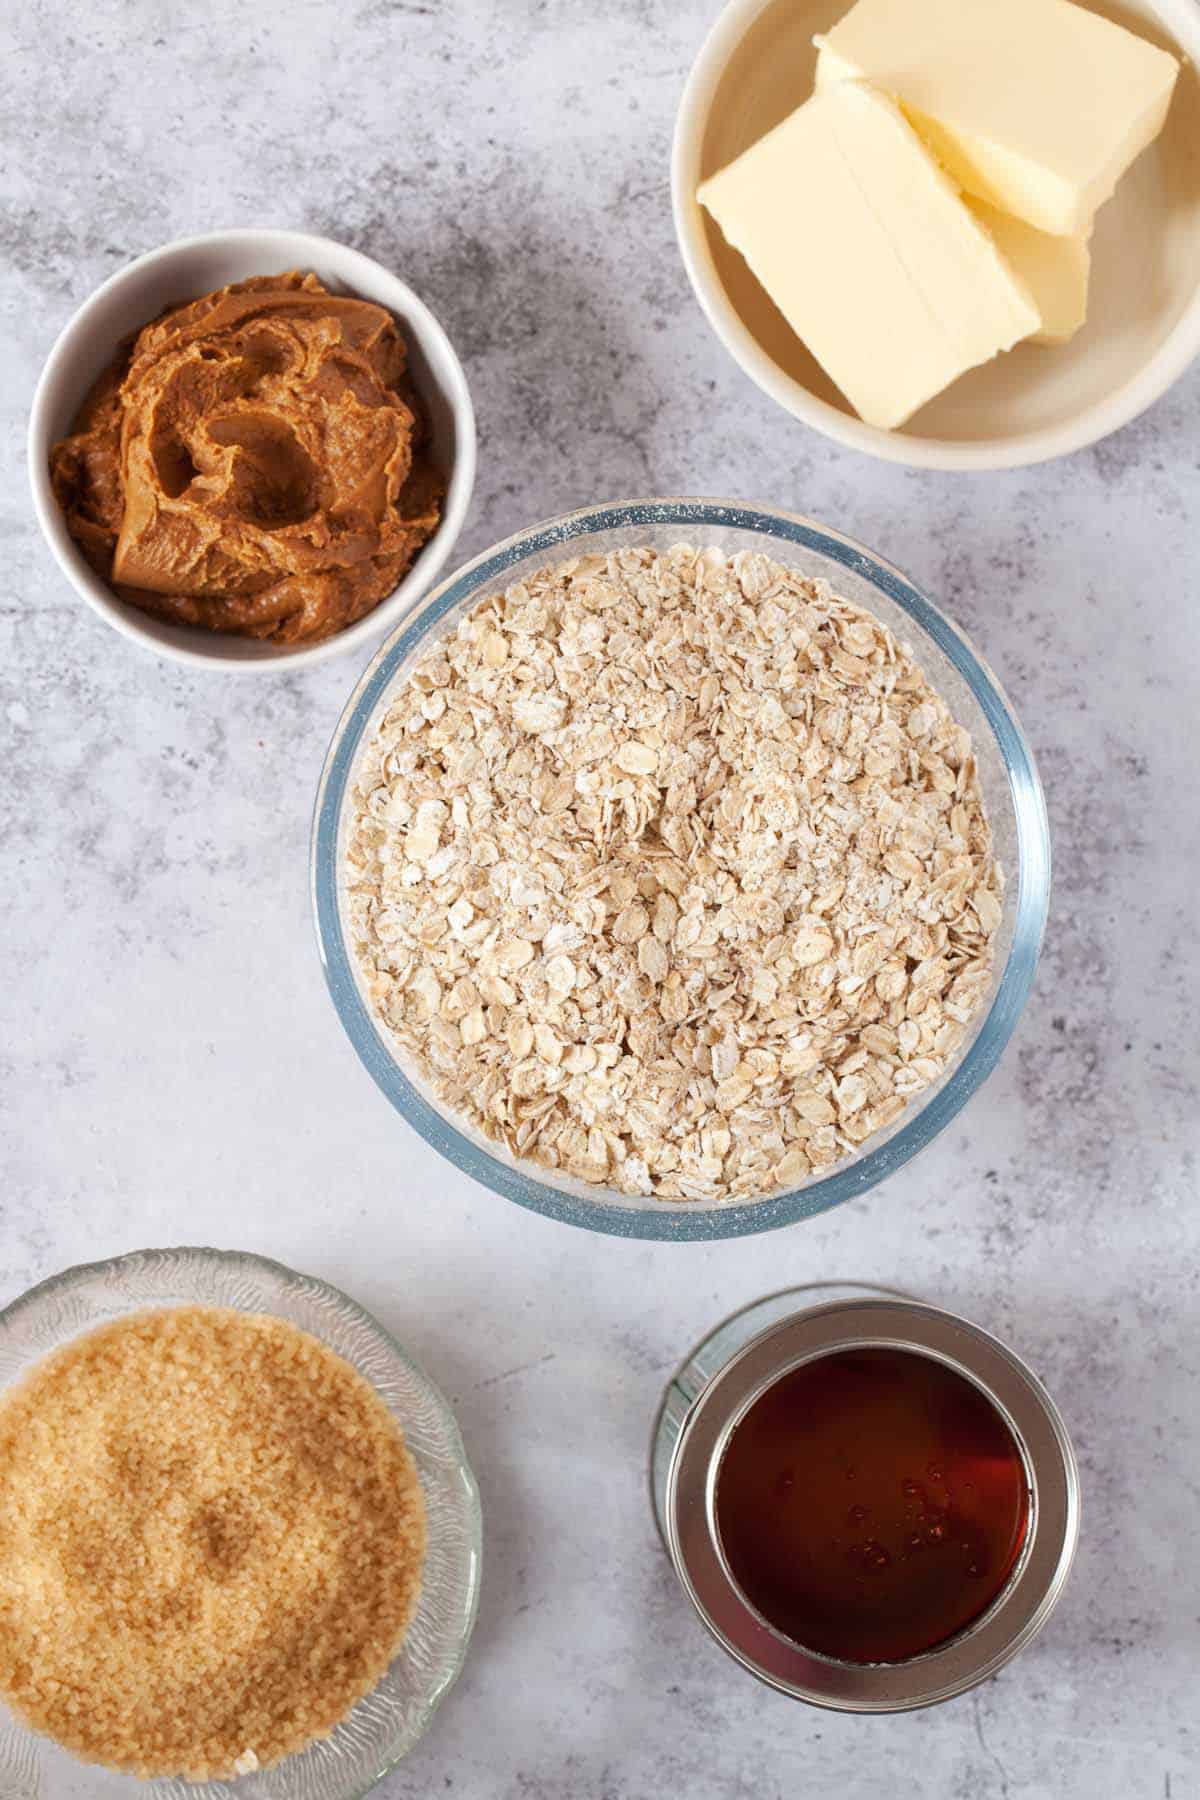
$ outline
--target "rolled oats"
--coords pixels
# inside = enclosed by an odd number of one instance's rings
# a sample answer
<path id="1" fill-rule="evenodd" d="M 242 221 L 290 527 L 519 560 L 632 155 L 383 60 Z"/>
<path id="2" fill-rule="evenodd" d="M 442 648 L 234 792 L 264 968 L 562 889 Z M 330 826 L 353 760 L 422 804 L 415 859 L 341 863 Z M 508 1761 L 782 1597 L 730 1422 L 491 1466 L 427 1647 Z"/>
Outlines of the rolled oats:
<path id="1" fill-rule="evenodd" d="M 898 1117 L 911 1097 L 942 1075 L 991 984 L 991 942 L 1002 917 L 1001 888 L 969 737 L 884 625 L 802 574 L 760 556 L 681 547 L 584 556 L 534 574 L 480 603 L 447 638 L 426 649 L 398 686 L 356 772 L 344 888 L 354 952 L 375 1014 L 446 1105 L 516 1156 L 623 1192 L 683 1201 L 756 1197 L 829 1168 Z"/>

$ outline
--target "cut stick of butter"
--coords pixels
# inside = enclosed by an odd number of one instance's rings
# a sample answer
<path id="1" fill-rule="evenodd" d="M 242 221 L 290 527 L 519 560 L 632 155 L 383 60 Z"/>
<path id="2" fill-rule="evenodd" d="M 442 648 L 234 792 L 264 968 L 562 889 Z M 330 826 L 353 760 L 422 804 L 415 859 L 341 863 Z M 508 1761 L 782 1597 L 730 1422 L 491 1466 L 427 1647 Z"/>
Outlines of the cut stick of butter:
<path id="1" fill-rule="evenodd" d="M 861 82 L 844 82 L 812 98 L 730 165 L 701 185 L 698 196 L 730 244 L 739 250 L 786 319 L 864 420 L 883 429 L 896 427 L 962 373 L 1039 330 L 1042 322 L 1033 299 L 890 98 Z"/>
<path id="2" fill-rule="evenodd" d="M 843 79 L 865 77 L 895 96 L 942 164 L 965 190 L 1051 234 L 1073 235 L 1086 231 L 1093 215 L 1135 157 L 1156 137 L 1165 120 L 1179 66 L 1174 56 L 1067 0 L 860 0 L 829 33 L 818 37 L 817 90 Z"/>
<path id="3" fill-rule="evenodd" d="M 973 197 L 967 201 L 973 213 L 983 223 L 1004 257 L 1030 290 L 1043 322 L 1031 342 L 1050 345 L 1066 343 L 1086 321 L 1090 263 L 1090 233 L 1059 237 L 1038 230 L 1024 222 Z"/>

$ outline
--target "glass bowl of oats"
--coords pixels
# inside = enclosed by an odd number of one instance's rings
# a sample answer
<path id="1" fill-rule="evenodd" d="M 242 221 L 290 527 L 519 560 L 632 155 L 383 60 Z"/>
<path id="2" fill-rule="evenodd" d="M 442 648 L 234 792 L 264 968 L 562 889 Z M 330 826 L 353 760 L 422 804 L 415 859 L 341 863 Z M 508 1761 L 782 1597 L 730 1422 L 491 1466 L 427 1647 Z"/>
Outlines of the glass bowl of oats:
<path id="1" fill-rule="evenodd" d="M 482 1549 L 479 1495 L 452 1412 L 440 1391 L 371 1316 L 333 1286 L 251 1253 L 182 1248 L 142 1251 L 66 1270 L 0 1310 L 0 1780 L 0 1794 L 106 1800 L 138 1791 L 176 1800 L 199 1793 L 262 1800 L 360 1800 L 418 1741 L 462 1667 L 475 1620 Z"/>
<path id="2" fill-rule="evenodd" d="M 426 597 L 379 651 L 350 698 L 329 750 L 316 801 L 311 871 L 319 946 L 334 1005 L 361 1060 L 400 1114 L 454 1165 L 507 1199 L 567 1223 L 623 1236 L 689 1240 L 754 1233 L 805 1219 L 877 1184 L 934 1140 L 994 1068 L 1030 993 L 1051 884 L 1048 824 L 1034 759 L 996 677 L 958 629 L 900 572 L 839 532 L 790 514 L 712 499 L 598 505 L 528 529 L 473 560 Z"/>

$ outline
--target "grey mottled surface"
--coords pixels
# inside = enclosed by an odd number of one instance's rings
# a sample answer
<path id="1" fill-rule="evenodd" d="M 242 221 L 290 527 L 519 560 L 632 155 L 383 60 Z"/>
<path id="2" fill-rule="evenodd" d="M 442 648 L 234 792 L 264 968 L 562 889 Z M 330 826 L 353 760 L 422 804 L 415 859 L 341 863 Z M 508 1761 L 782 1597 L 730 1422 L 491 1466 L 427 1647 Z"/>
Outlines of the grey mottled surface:
<path id="1" fill-rule="evenodd" d="M 1032 472 L 967 479 L 908 473 L 833 448 L 782 417 L 718 351 L 689 295 L 672 241 L 665 169 L 681 79 L 713 9 L 701 0 L 313 3 L 282 8 L 33 0 L 10 18 L 2 91 L 4 163 L 0 599 L 5 913 L 0 1300 L 68 1263 L 148 1243 L 199 1240 L 261 1249 L 348 1287 L 399 1333 L 453 1396 L 484 1489 L 487 1577 L 469 1668 L 424 1743 L 379 1792 L 393 1800 L 728 1800 L 802 1794 L 885 1800 L 897 1791 L 946 1800 L 1177 1800 L 1200 1793 L 1197 1531 L 1200 1504 L 1197 1148 L 1197 626 L 1200 370 L 1147 416 L 1093 452 Z M 518 1212 L 448 1171 L 392 1115 L 339 1034 L 314 957 L 304 881 L 309 808 L 326 741 L 358 668 L 348 660 L 296 677 L 222 683 L 139 654 L 83 609 L 50 563 L 28 506 L 22 434 L 34 377 L 58 329 L 90 288 L 132 255 L 176 235 L 226 224 L 288 224 L 343 237 L 400 270 L 438 310 L 466 360 L 480 414 L 481 478 L 462 552 L 572 504 L 638 492 L 727 494 L 805 510 L 875 545 L 940 597 L 1001 672 L 1042 761 L 1055 833 L 1058 885 L 1037 992 L 1002 1068 L 951 1131 L 912 1168 L 864 1200 L 783 1235 L 708 1247 L 653 1247 L 588 1238 Z M 806 1711 L 738 1676 L 696 1626 L 661 1557 L 646 1509 L 643 1463 L 649 1419 L 669 1365 L 714 1318 L 768 1288 L 825 1275 L 906 1285 L 1000 1330 L 1042 1370 L 1076 1429 L 1085 1483 L 1084 1542 L 1067 1598 L 1035 1648 L 974 1696 L 926 1714 L 863 1721 Z M 48 1800 L 87 1796 L 85 1773 Z"/>

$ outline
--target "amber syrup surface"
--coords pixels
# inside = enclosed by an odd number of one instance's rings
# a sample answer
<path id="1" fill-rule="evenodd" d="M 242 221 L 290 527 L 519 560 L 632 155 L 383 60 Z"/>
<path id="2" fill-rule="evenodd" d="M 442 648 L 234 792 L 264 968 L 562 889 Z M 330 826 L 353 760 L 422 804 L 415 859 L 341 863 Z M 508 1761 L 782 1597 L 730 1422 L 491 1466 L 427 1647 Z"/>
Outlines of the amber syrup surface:
<path id="1" fill-rule="evenodd" d="M 1028 1524 L 1029 1499 L 1025 1466 L 1009 1426 L 979 1388 L 946 1365 L 917 1352 L 876 1346 L 819 1357 L 784 1376 L 756 1401 L 734 1429 L 717 1473 L 715 1518 L 730 1571 L 752 1606 L 775 1628 L 802 1647 L 854 1663 L 902 1661 L 941 1644 L 977 1620 L 1002 1590 L 1020 1554 Z"/>

